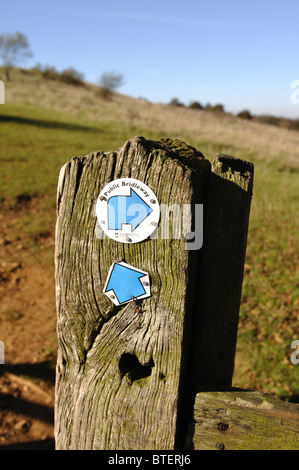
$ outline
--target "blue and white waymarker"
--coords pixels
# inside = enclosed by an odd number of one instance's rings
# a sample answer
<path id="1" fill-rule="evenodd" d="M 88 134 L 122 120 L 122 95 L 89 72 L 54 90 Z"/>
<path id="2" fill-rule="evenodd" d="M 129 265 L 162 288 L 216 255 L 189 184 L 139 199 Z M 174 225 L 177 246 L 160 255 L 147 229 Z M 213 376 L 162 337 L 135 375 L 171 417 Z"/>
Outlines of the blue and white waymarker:
<path id="1" fill-rule="evenodd" d="M 96 213 L 100 227 L 109 237 L 117 241 L 125 243 L 135 243 L 144 240 L 153 234 L 157 228 L 160 216 L 160 209 L 157 197 L 151 189 L 144 183 L 132 178 L 122 178 L 110 182 L 102 189 L 99 195 L 96 206 Z"/>
<path id="2" fill-rule="evenodd" d="M 108 228 L 111 230 L 122 230 L 123 225 L 131 225 L 131 233 L 149 216 L 153 209 L 131 188 L 129 195 L 122 195 L 112 196 L 108 201 Z"/>
<path id="3" fill-rule="evenodd" d="M 110 298 L 115 305 L 120 305 L 129 302 L 146 298 L 151 296 L 150 287 L 150 282 L 148 273 L 132 266 L 124 262 L 114 262 L 109 271 L 103 292 Z"/>

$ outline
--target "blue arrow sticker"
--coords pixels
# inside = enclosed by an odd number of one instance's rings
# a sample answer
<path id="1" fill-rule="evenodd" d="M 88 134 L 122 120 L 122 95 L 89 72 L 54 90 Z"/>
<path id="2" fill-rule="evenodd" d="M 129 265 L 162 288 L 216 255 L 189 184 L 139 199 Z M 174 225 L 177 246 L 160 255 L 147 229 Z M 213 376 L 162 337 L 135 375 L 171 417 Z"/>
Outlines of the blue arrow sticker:
<path id="1" fill-rule="evenodd" d="M 150 286 L 148 273 L 133 267 L 123 262 L 115 262 L 110 268 L 103 292 L 112 300 L 115 305 L 118 305 L 132 301 L 136 299 L 139 300 L 150 296 Z"/>
<path id="2" fill-rule="evenodd" d="M 140 225 L 152 211 L 148 204 L 141 198 L 138 195 L 131 187 L 130 189 L 130 195 L 126 196 L 123 195 L 113 196 L 108 200 L 108 226 L 109 230 L 122 230 L 122 224 L 131 224 L 131 228 L 132 232 Z"/>

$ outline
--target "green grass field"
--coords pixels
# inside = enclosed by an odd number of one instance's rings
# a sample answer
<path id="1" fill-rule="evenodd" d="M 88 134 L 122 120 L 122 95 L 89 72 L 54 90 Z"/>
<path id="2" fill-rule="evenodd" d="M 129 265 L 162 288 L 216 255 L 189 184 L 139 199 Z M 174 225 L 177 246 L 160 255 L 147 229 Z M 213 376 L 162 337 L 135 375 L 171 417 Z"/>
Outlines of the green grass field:
<path id="1" fill-rule="evenodd" d="M 49 276 L 53 276 L 53 246 L 41 248 L 35 241 L 44 233 L 54 234 L 56 189 L 59 170 L 63 164 L 74 156 L 84 155 L 97 150 L 115 150 L 135 134 L 154 139 L 163 136 L 178 137 L 195 146 L 211 161 L 215 153 L 224 152 L 249 160 L 255 164 L 254 193 L 252 202 L 240 317 L 234 382 L 235 386 L 254 389 L 283 396 L 299 396 L 299 366 L 290 362 L 290 343 L 299 338 L 298 218 L 299 184 L 298 132 L 277 129 L 261 124 L 250 125 L 228 117 L 214 117 L 206 113 L 196 114 L 196 112 L 146 104 L 124 98 L 117 104 L 96 102 L 93 94 L 81 101 L 78 107 L 51 106 L 51 100 L 33 99 L 32 90 L 26 94 L 26 85 L 20 93 L 13 83 L 11 92 L 8 88 L 6 104 L 0 106 L 0 154 L 1 168 L 0 195 L 4 211 L 13 211 L 21 201 L 34 198 L 40 202 L 33 218 L 29 210 L 19 211 L 11 222 L 17 234 L 31 242 L 27 244 L 28 252 L 22 256 L 38 256 L 40 261 L 49 267 Z M 50 83 L 53 92 L 68 99 L 64 90 L 68 90 L 69 96 L 76 87 L 64 85 L 64 89 Z M 132 110 L 135 105 L 137 110 L 133 116 Z M 185 123 L 188 112 L 189 126 Z"/>

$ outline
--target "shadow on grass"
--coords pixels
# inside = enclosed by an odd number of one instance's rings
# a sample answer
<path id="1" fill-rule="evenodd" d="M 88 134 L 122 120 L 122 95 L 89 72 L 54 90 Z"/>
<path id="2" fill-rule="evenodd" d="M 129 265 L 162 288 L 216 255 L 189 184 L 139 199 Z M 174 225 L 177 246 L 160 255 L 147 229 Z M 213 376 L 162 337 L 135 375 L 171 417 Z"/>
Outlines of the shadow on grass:
<path id="1" fill-rule="evenodd" d="M 12 412 L 16 415 L 25 415 L 31 418 L 51 424 L 54 424 L 54 411 L 53 406 L 46 405 L 27 400 L 21 397 L 13 395 L 9 393 L 0 393 L 0 407 L 4 412 L 8 411 Z M 5 366 L 0 368 L 0 373 L 10 372 L 16 376 L 25 376 L 33 380 L 41 380 L 53 386 L 55 382 L 55 365 L 56 361 L 52 360 L 34 364 L 5 364 Z M 7 444 L 0 444 L 0 450 L 55 450 L 55 443 L 54 438 L 47 438 L 47 439 L 36 441 L 18 442 Z"/>
<path id="2" fill-rule="evenodd" d="M 50 361 L 46 361 L 38 363 L 31 364 L 27 363 L 21 364 L 5 364 L 5 367 L 3 368 L 3 372 L 11 372 L 12 374 L 19 375 L 27 376 L 31 379 L 38 379 L 43 380 L 50 383 L 54 385 L 55 381 L 55 367 L 56 363 L 55 359 Z M 2 370 L 0 368 L 0 376 Z"/>
<path id="3" fill-rule="evenodd" d="M 13 411 L 15 413 L 19 415 L 25 415 L 32 418 L 38 419 L 41 421 L 52 424 L 54 420 L 54 412 L 52 407 L 50 406 L 38 404 L 19 397 L 15 397 L 9 394 L 4 393 L 0 393 L 0 397 L 1 407 L 7 410 Z"/>
<path id="4" fill-rule="evenodd" d="M 77 124 L 46 120 L 42 120 L 22 117 L 16 116 L 0 115 L 0 122 L 14 123 L 19 124 L 30 125 L 38 127 L 67 130 L 73 131 L 96 132 L 100 131 L 97 127 L 85 126 Z"/>

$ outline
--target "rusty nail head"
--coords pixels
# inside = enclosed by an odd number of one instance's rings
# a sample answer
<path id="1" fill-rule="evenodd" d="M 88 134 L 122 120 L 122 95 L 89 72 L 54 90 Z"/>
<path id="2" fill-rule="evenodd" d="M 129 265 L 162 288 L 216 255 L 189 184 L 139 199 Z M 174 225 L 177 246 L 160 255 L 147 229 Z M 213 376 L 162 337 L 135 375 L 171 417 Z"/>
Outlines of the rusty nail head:
<path id="1" fill-rule="evenodd" d="M 222 443 L 217 443 L 216 446 L 219 450 L 225 450 L 225 445 Z"/>
<path id="2" fill-rule="evenodd" d="M 219 424 L 218 422 L 218 429 L 221 431 L 227 431 L 229 428 L 229 424 L 224 422 L 220 422 Z"/>

